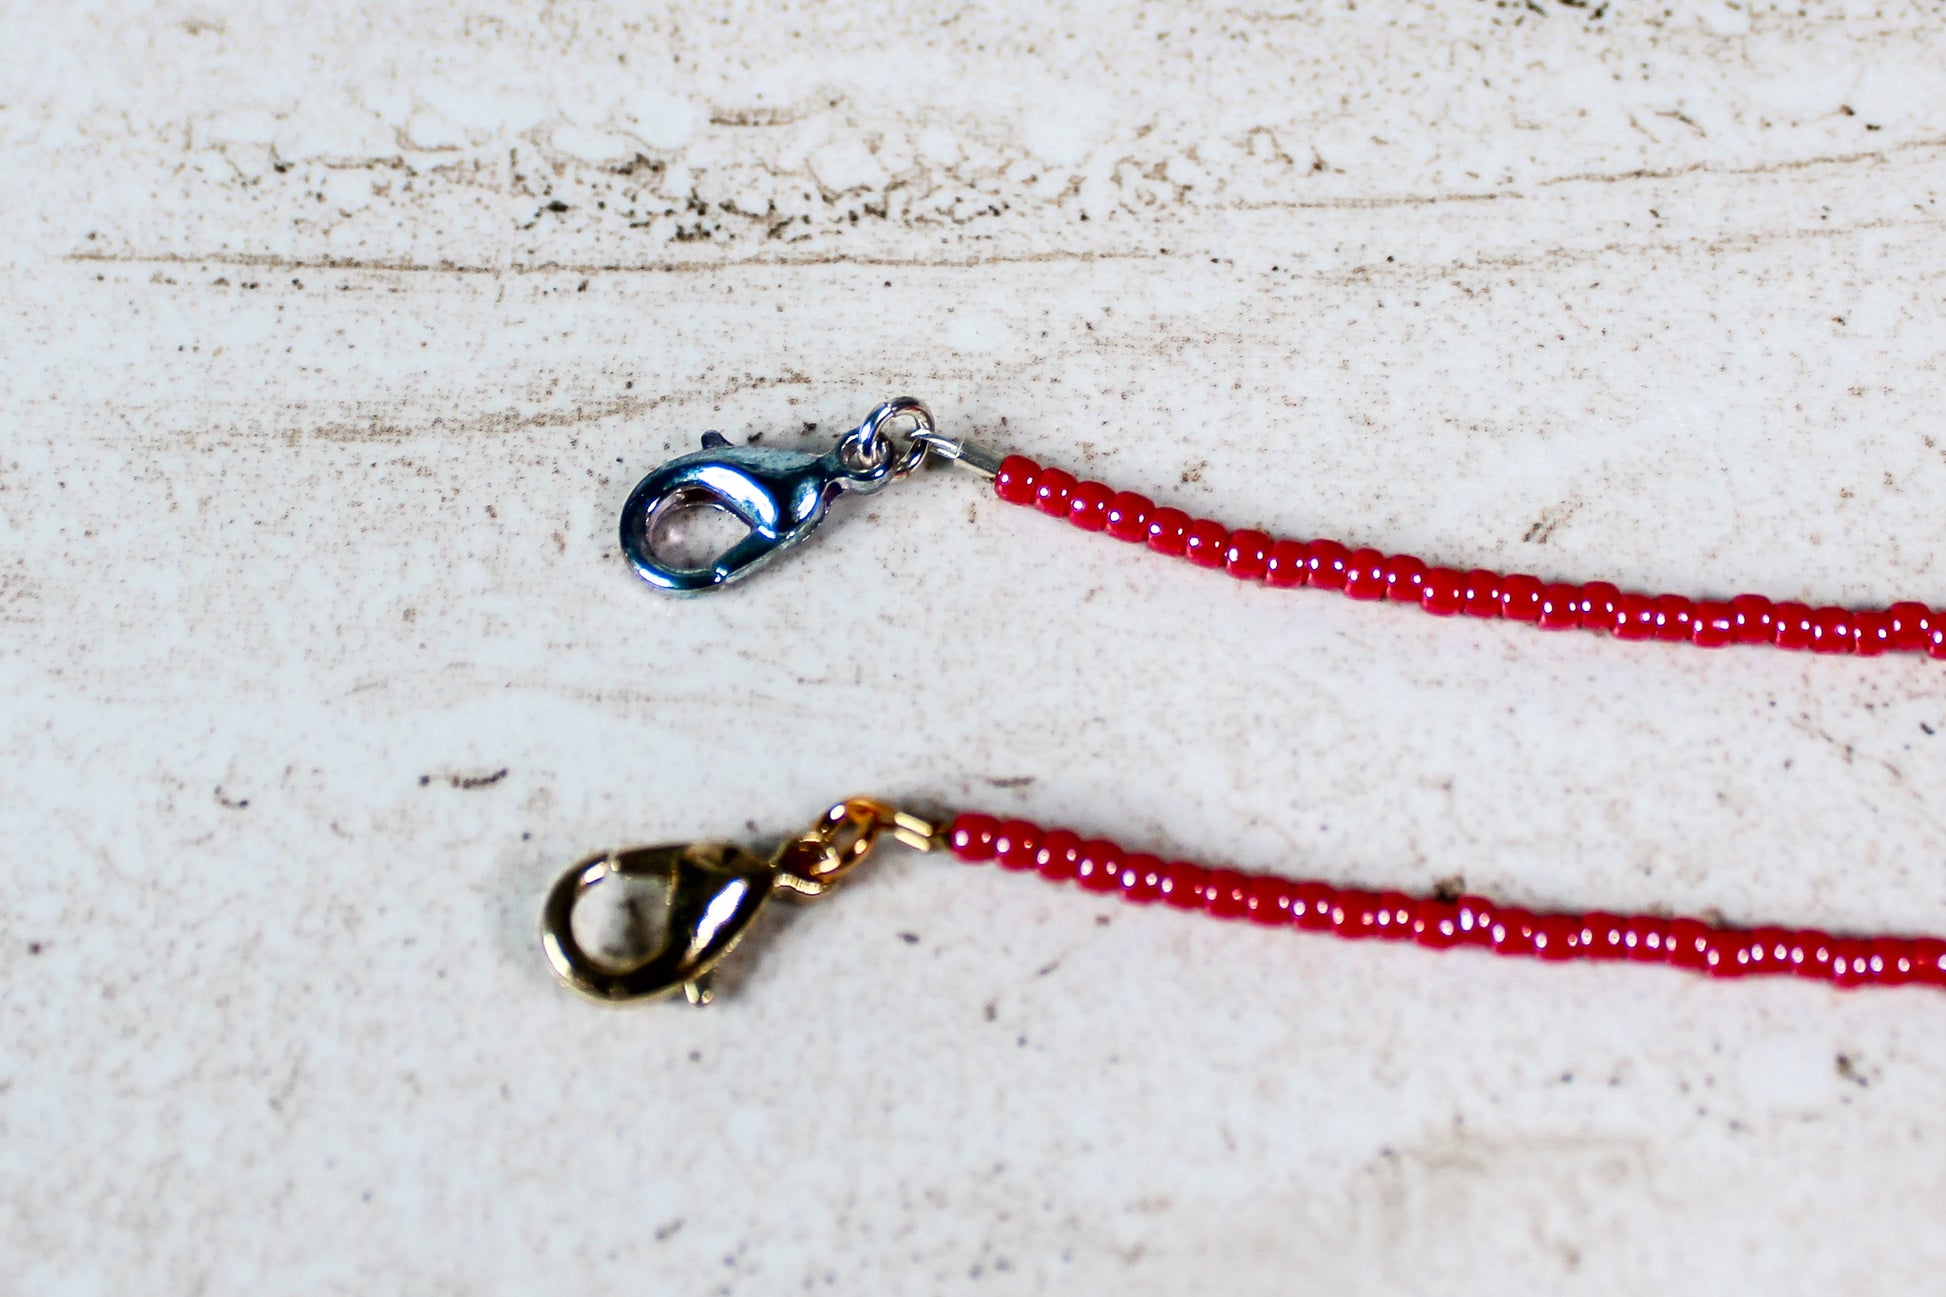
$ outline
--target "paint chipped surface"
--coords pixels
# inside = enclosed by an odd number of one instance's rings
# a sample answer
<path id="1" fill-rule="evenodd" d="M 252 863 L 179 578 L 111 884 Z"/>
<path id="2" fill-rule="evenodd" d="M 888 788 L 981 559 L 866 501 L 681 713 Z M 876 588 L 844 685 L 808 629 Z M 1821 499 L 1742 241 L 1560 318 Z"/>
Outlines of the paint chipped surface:
<path id="1" fill-rule="evenodd" d="M 1946 930 L 1946 695 L 1936 663 L 1670 651 L 1245 588 L 987 503 L 974 483 L 930 473 L 849 510 L 792 559 L 721 599 L 660 601 L 617 558 L 613 519 L 632 482 L 709 427 L 776 446 L 826 443 L 884 395 L 914 391 L 954 429 L 1228 520 L 1558 578 L 1839 602 L 1946 600 L 1941 282 L 1946 33 L 1935 5 L 1771 7 L 1710 2 L 1637 13 L 1597 6 L 1083 7 L 517 5 L 507 10 L 37 5 L 0 54 L 0 312 L 0 1114 L 0 1249 L 9 1293 L 477 1290 L 657 1283 L 694 1291 L 1289 1292 L 1292 1273 L 1353 1292 L 1925 1291 L 1944 1262 L 1929 1208 L 1946 1189 L 1929 1122 L 1946 1072 L 1945 998 L 1433 956 L 1125 911 L 1019 879 L 890 857 L 815 911 L 777 915 L 722 972 L 714 1009 L 598 1013 L 549 984 L 533 938 L 537 900 L 558 869 L 602 846 L 695 835 L 761 840 L 854 790 L 1011 812 L 1239 866 L 1423 890 L 1464 885 L 1530 904 L 1690 911 L 1842 928 Z"/>

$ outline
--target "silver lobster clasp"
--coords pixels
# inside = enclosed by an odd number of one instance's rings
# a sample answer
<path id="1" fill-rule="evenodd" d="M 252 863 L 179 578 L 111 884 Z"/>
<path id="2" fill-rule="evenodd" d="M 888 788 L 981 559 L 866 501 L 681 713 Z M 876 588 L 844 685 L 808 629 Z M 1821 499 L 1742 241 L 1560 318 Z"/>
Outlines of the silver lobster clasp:
<path id="1" fill-rule="evenodd" d="M 915 469 L 937 442 L 930 414 L 920 401 L 906 397 L 883 403 L 825 454 L 728 443 L 719 433 L 705 433 L 702 450 L 669 461 L 645 476 L 633 489 L 621 513 L 621 548 L 636 572 L 650 584 L 674 594 L 696 594 L 716 589 L 749 575 L 810 534 L 822 520 L 829 502 L 845 492 L 871 493 Z M 697 508 L 717 509 L 747 528 L 747 533 L 703 566 L 678 566 L 658 553 L 660 534 L 671 515 Z M 885 428 L 888 423 L 912 425 L 901 444 Z"/>

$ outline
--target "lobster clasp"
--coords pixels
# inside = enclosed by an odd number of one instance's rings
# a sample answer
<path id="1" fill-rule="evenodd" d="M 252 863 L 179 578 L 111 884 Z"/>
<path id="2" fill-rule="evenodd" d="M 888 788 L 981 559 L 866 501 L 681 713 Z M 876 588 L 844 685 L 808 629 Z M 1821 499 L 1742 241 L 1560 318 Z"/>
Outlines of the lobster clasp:
<path id="1" fill-rule="evenodd" d="M 709 974 L 749 928 L 771 890 L 774 871 L 769 863 L 725 843 L 684 843 L 606 852 L 575 864 L 556 882 L 544 903 L 541 926 L 543 950 L 558 979 L 593 999 L 616 1003 L 655 998 L 683 990 L 692 1003 L 707 1003 Z M 642 947 L 625 960 L 622 951 L 596 953 L 587 949 L 576 936 L 572 919 L 576 904 L 593 889 L 618 884 L 625 889 L 622 907 L 637 924 L 630 943 Z"/>
<path id="2" fill-rule="evenodd" d="M 613 1003 L 658 998 L 681 990 L 692 1004 L 708 1003 L 711 973 L 751 927 L 767 898 L 775 893 L 806 901 L 826 895 L 887 836 L 918 850 L 933 850 L 944 840 L 945 827 L 870 798 L 852 798 L 835 805 L 766 860 L 727 843 L 678 843 L 605 852 L 577 862 L 556 881 L 542 906 L 541 943 L 547 961 L 561 982 L 593 999 Z M 575 906 L 593 890 L 618 884 L 622 899 L 614 909 L 630 919 L 630 932 L 617 950 L 576 936 Z"/>
<path id="3" fill-rule="evenodd" d="M 749 575 L 810 534 L 822 520 L 829 502 L 845 492 L 871 493 L 911 471 L 926 455 L 933 424 L 926 406 L 911 397 L 884 403 L 825 454 L 728 443 L 719 433 L 705 433 L 701 450 L 667 462 L 644 477 L 633 489 L 621 513 L 621 548 L 636 572 L 650 584 L 674 594 L 694 594 L 716 589 Z M 747 533 L 703 565 L 680 565 L 664 555 L 663 535 L 670 517 L 695 509 L 716 509 L 743 526 Z M 883 426 L 895 420 L 910 422 L 915 429 L 903 446 L 895 443 Z"/>

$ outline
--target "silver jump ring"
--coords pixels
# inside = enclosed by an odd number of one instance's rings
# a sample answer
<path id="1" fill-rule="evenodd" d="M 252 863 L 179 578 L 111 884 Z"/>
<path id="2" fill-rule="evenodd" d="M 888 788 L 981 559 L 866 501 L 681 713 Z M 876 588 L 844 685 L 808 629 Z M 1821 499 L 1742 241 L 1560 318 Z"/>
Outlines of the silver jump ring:
<path id="1" fill-rule="evenodd" d="M 933 418 L 923 403 L 912 397 L 900 397 L 879 406 L 841 442 L 841 454 L 848 466 L 862 472 L 876 472 L 889 463 L 891 477 L 904 477 L 920 465 L 927 453 L 928 443 L 934 432 Z M 912 429 L 903 448 L 883 428 L 891 420 L 911 421 Z"/>

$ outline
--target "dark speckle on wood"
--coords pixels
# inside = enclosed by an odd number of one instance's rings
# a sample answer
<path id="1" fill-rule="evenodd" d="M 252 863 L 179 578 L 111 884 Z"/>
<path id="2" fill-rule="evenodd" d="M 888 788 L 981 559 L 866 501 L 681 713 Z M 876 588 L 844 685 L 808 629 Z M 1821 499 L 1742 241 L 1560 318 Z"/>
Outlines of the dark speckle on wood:
<path id="1" fill-rule="evenodd" d="M 503 767 L 488 773 L 480 774 L 451 773 L 440 777 L 452 787 L 461 790 L 472 790 L 491 786 L 504 780 L 509 775 L 509 768 Z M 419 786 L 428 786 L 435 776 L 422 774 L 419 778 Z"/>

